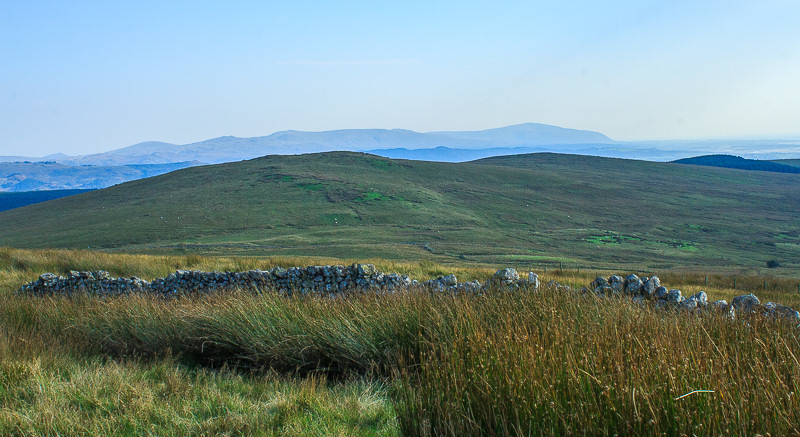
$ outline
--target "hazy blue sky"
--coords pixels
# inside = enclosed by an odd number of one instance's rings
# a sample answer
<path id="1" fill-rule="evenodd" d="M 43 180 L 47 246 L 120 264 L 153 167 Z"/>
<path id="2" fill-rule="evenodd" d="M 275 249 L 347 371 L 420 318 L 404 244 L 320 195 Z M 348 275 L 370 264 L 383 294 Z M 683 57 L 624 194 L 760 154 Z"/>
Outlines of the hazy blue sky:
<path id="1" fill-rule="evenodd" d="M 800 138 L 800 1 L 733 1 L 429 1 L 275 1 L 55 1 L 1 0 L 0 5 L 0 154 L 41 155 L 61 151 L 72 154 L 104 151 L 148 140 L 186 143 L 224 135 L 259 136 L 286 129 L 323 130 L 346 128 L 406 128 L 419 131 L 484 129 L 530 121 L 600 131 L 619 140 L 727 137 Z"/>

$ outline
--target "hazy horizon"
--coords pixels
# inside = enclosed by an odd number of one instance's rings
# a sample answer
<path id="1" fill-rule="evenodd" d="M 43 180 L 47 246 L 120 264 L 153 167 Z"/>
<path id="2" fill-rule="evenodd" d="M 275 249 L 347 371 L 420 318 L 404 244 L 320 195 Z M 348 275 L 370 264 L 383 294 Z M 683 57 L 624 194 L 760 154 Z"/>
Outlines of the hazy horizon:
<path id="1" fill-rule="evenodd" d="M 147 141 L 186 144 L 222 136 L 257 137 L 284 130 L 321 131 L 344 129 L 397 128 L 420 132 L 487 129 L 532 122 L 603 133 L 615 140 L 800 139 L 800 45 L 800 3 L 776 0 L 754 3 L 741 1 L 628 1 L 599 4 L 588 2 L 513 2 L 464 5 L 459 2 L 406 2 L 401 4 L 302 2 L 287 4 L 219 4 L 212 2 L 138 2 L 133 5 L 10 1 L 0 3 L 0 120 L 0 155 L 42 156 L 59 152 L 74 155 L 103 152 Z"/>

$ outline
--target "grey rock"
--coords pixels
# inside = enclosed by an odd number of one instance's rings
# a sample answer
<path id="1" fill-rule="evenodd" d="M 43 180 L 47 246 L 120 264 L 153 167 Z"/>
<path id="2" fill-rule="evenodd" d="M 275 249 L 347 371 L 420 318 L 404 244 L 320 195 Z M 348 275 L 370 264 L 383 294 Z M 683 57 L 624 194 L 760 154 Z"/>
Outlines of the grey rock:
<path id="1" fill-rule="evenodd" d="M 625 292 L 630 295 L 634 296 L 638 296 L 641 292 L 643 286 L 643 282 L 638 276 L 634 274 L 630 274 L 625 278 L 624 284 Z"/>
<path id="2" fill-rule="evenodd" d="M 519 275 L 515 269 L 511 268 L 506 268 L 498 270 L 493 276 L 493 279 L 501 281 L 505 283 L 510 283 L 519 281 Z"/>
<path id="3" fill-rule="evenodd" d="M 609 286 L 608 280 L 601 276 L 598 276 L 590 285 L 590 287 L 594 290 L 598 289 L 598 288 L 602 289 Z"/>
<path id="4" fill-rule="evenodd" d="M 790 307 L 772 302 L 768 302 L 763 305 L 763 307 L 767 314 L 765 315 L 777 318 L 795 322 L 800 320 L 800 312 L 797 311 Z"/>
<path id="5" fill-rule="evenodd" d="M 442 284 L 445 286 L 454 286 L 458 284 L 457 279 L 455 275 L 453 274 L 449 274 L 451 275 L 444 276 L 442 279 Z"/>
<path id="6" fill-rule="evenodd" d="M 532 271 L 528 273 L 528 277 L 527 281 L 529 287 L 535 290 L 538 289 L 540 284 L 538 275 Z"/>
<path id="7" fill-rule="evenodd" d="M 701 291 L 687 298 L 687 300 L 691 300 L 696 302 L 698 307 L 699 306 L 706 306 L 707 304 L 707 294 L 703 291 Z"/>
<path id="8" fill-rule="evenodd" d="M 650 298 L 655 297 L 655 292 L 661 285 L 660 280 L 658 276 L 652 276 L 647 278 L 643 281 L 642 290 L 642 294 Z"/>
<path id="9" fill-rule="evenodd" d="M 759 299 L 753 294 L 748 294 L 735 297 L 732 301 L 731 305 L 738 311 L 751 311 L 759 305 L 760 303 Z"/>
<path id="10" fill-rule="evenodd" d="M 654 297 L 657 299 L 662 300 L 666 299 L 667 295 L 668 295 L 669 291 L 666 287 L 662 286 L 660 286 L 655 289 Z"/>
<path id="11" fill-rule="evenodd" d="M 671 289 L 666 295 L 664 299 L 665 301 L 669 303 L 676 304 L 680 303 L 683 299 L 682 293 L 681 290 L 677 289 Z"/>
<path id="12" fill-rule="evenodd" d="M 608 282 L 613 294 L 619 294 L 623 292 L 624 286 L 624 282 L 623 278 L 617 275 L 613 275 L 608 278 Z"/>

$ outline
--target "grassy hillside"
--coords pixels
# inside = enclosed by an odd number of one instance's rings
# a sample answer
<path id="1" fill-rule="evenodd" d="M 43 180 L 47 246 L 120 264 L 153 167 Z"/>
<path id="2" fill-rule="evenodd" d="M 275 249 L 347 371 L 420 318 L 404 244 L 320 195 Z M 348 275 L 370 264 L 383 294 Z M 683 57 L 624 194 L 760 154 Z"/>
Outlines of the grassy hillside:
<path id="1" fill-rule="evenodd" d="M 782 163 L 764 160 L 748 159 L 737 156 L 721 154 L 708 155 L 679 159 L 671 162 L 681 164 L 696 165 L 759 171 L 766 171 L 797 174 L 800 173 L 800 168 Z"/>
<path id="2" fill-rule="evenodd" d="M 765 270 L 766 261 L 775 259 L 782 267 L 767 271 L 773 274 L 794 274 L 800 271 L 800 176 L 569 155 L 539 154 L 492 158 L 461 164 L 392 160 L 364 154 L 339 152 L 297 156 L 270 156 L 242 162 L 192 168 L 63 199 L 0 213 L 0 245 L 19 247 L 97 248 L 140 251 L 327 256 L 345 258 L 433 259 L 445 262 L 484 262 L 553 267 L 563 263 L 571 267 L 640 270 L 681 267 L 726 269 L 742 267 Z"/>
<path id="3" fill-rule="evenodd" d="M 799 167 L 800 167 L 800 159 L 785 159 L 781 160 L 774 160 L 774 162 L 781 164 L 794 166 Z"/>

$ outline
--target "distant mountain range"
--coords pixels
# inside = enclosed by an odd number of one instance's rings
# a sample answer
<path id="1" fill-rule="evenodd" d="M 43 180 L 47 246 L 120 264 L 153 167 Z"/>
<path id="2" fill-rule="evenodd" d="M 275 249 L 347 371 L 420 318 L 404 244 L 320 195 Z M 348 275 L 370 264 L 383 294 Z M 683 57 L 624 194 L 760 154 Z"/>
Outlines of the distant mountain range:
<path id="1" fill-rule="evenodd" d="M 616 141 L 599 132 L 571 129 L 536 123 L 528 123 L 479 131 L 446 131 L 422 133 L 401 129 L 353 129 L 318 132 L 282 131 L 266 136 L 247 138 L 228 136 L 182 145 L 160 142 L 146 142 L 102 153 L 79 156 L 56 154 L 38 158 L 15 156 L 0 157 L 0 191 L 14 191 L 100 188 L 189 166 L 239 161 L 269 155 L 287 155 L 333 151 L 360 151 L 386 157 L 445 162 L 461 162 L 495 156 L 530 153 L 549 152 L 658 161 L 666 161 L 712 153 L 726 153 L 761 159 L 800 158 L 800 141 L 666 141 L 626 142 Z M 5 162 L 30 163 L 25 169 Z M 64 167 L 81 167 L 81 170 L 70 170 Z M 130 166 L 157 166 L 135 168 Z"/>
<path id="2" fill-rule="evenodd" d="M 120 183 L 154 176 L 197 165 L 197 162 L 184 162 L 165 164 L 152 164 L 117 166 L 73 166 L 52 162 L 19 162 L 15 163 L 0 163 L 0 191 L 7 192 L 16 192 L 50 190 L 96 189 L 103 188 Z"/>
<path id="3" fill-rule="evenodd" d="M 208 163 L 230 162 L 276 154 L 284 155 L 333 151 L 363 151 L 381 149 L 427 149 L 441 147 L 475 150 L 474 149 L 565 145 L 570 144 L 614 144 L 615 142 L 601 133 L 563 128 L 549 125 L 529 123 L 501 128 L 478 131 L 463 131 L 422 133 L 400 129 L 355 129 L 318 132 L 282 131 L 267 136 L 247 138 L 226 136 L 184 145 L 178 145 L 161 142 L 146 142 L 102 153 L 73 157 L 19 158 L 15 159 L 33 161 L 50 160 L 69 165 L 103 165 L 160 164 L 193 161 Z"/>

